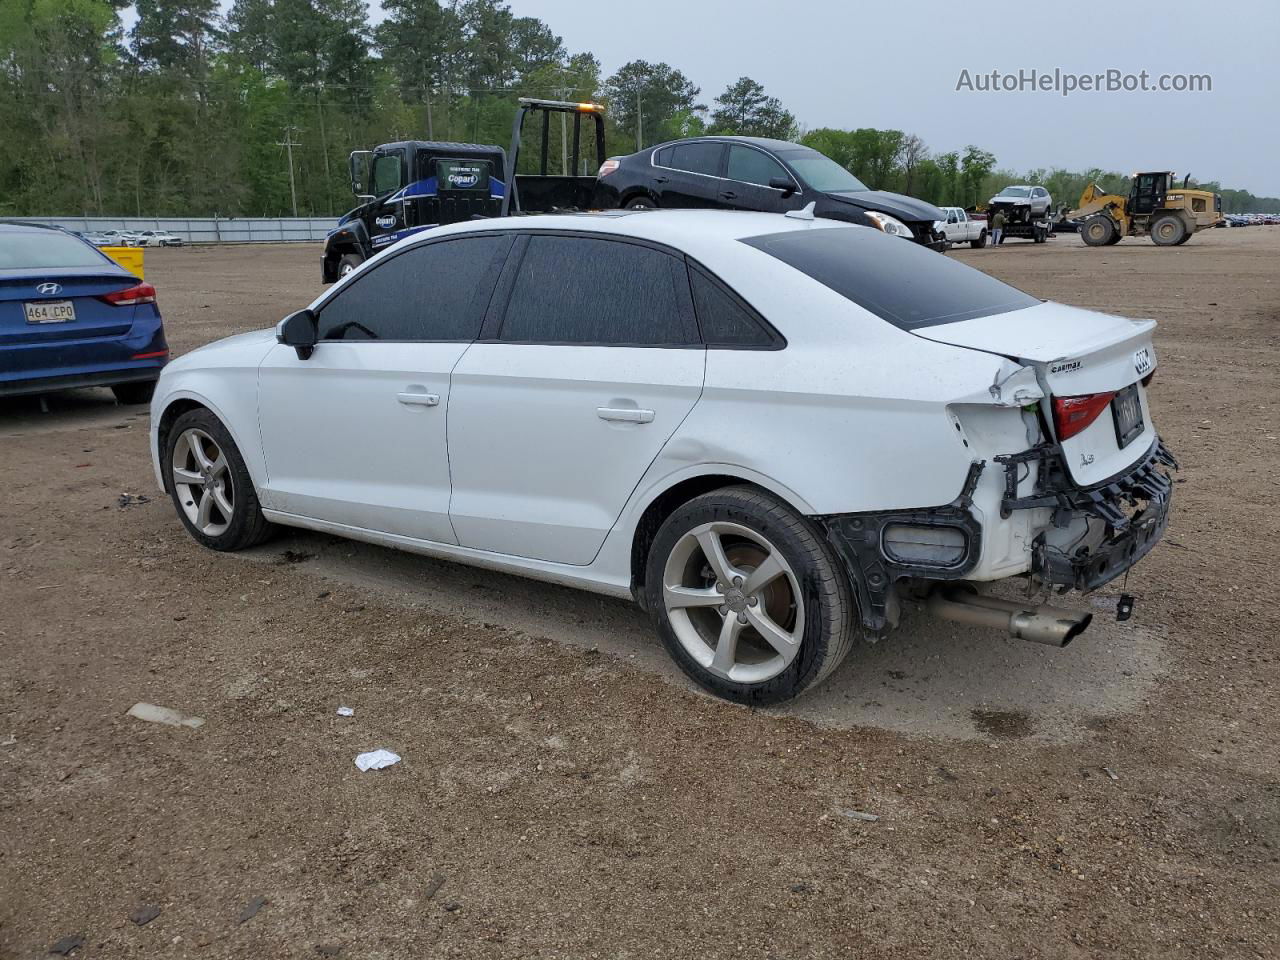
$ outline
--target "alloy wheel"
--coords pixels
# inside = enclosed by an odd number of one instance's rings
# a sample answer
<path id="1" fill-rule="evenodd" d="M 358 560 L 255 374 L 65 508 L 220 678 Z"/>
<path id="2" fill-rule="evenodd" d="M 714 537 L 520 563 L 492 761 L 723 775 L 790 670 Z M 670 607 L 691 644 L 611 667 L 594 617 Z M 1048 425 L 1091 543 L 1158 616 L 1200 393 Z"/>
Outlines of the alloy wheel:
<path id="1" fill-rule="evenodd" d="M 739 683 L 762 683 L 782 673 L 798 655 L 804 630 L 804 610 L 798 578 L 780 551 L 761 534 L 741 524 L 720 521 L 702 524 L 688 531 L 677 541 L 665 563 L 662 596 L 667 618 L 678 641 L 698 664 L 714 675 Z"/>
<path id="2" fill-rule="evenodd" d="M 179 436 L 173 450 L 171 473 L 179 503 L 192 525 L 202 534 L 208 537 L 218 537 L 227 531 L 234 515 L 234 487 L 227 457 L 210 435 L 199 428 L 189 428 Z"/>

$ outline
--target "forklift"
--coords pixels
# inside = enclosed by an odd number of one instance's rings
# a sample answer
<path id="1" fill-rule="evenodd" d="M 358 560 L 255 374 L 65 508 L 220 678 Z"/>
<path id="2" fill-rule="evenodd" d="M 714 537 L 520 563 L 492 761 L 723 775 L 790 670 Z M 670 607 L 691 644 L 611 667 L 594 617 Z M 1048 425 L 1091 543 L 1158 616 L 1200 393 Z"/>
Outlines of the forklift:
<path id="1" fill-rule="evenodd" d="M 322 280 L 327 283 L 337 281 L 381 250 L 407 236 L 446 224 L 482 218 L 589 209 L 595 205 L 598 167 L 606 160 L 603 107 L 596 104 L 520 97 L 515 114 L 509 151 L 495 145 L 434 141 L 398 141 L 352 152 L 349 158 L 350 186 L 360 203 L 340 219 L 337 226 L 327 235 L 322 260 Z M 540 119 L 541 144 L 532 164 L 537 173 L 516 173 L 521 165 L 521 140 L 526 118 Z M 566 168 L 559 174 L 550 173 L 551 115 L 561 115 L 566 147 Z M 595 143 L 596 164 L 583 174 L 583 135 Z M 591 130 L 583 131 L 584 119 L 592 123 Z"/>
<path id="2" fill-rule="evenodd" d="M 1188 188 L 1189 176 L 1183 178 L 1181 188 L 1176 184 L 1175 175 L 1170 171 L 1136 173 L 1132 176 L 1128 195 L 1108 194 L 1096 183 L 1091 183 L 1082 194 L 1078 208 L 1066 214 L 1067 219 L 1081 219 L 1080 233 L 1086 245 L 1093 246 L 1113 245 L 1125 237 L 1149 235 L 1155 244 L 1163 246 L 1182 245 L 1197 231 L 1214 227 L 1222 220 L 1220 196 L 1211 192 Z"/>

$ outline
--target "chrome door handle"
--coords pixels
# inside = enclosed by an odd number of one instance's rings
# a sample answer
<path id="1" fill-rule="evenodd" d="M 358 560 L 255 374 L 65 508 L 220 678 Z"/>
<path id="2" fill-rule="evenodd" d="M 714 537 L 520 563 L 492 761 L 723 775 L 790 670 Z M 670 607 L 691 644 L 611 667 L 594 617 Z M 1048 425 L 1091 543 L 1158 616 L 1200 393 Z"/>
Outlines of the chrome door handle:
<path id="1" fill-rule="evenodd" d="M 654 420 L 655 412 L 648 409 L 597 407 L 597 415 L 603 420 L 616 422 L 649 423 Z"/>
<path id="2" fill-rule="evenodd" d="M 418 405 L 432 407 L 437 406 L 441 400 L 439 394 L 426 393 L 402 392 L 397 394 L 397 398 L 400 403 L 408 405 Z"/>

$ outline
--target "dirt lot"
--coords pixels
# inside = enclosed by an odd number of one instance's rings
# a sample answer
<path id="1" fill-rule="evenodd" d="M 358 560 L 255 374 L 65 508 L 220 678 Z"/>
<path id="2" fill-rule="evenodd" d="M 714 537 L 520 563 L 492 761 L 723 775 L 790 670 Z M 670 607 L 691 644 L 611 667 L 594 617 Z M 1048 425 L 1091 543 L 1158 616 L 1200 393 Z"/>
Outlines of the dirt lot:
<path id="1" fill-rule="evenodd" d="M 0 406 L 0 960 L 40 957 L 62 937 L 83 936 L 83 957 L 602 957 L 1274 957 L 1280 954 L 1280 659 L 1272 551 L 1280 533 L 1280 228 L 1212 231 L 1175 250 L 1131 240 L 1102 252 L 1071 238 L 953 254 L 1043 297 L 1161 321 L 1153 399 L 1160 429 L 1183 463 L 1169 536 L 1128 582 L 1140 599 L 1132 624 L 1101 623 L 1064 652 L 936 625 L 917 613 L 888 645 L 855 653 L 820 693 L 783 710 L 755 713 L 695 694 L 667 664 L 641 617 L 626 605 L 313 535 L 288 535 L 247 556 L 214 555 L 195 546 L 153 486 L 143 409 L 113 406 L 105 391 Z M 161 250 L 147 253 L 175 352 L 275 321 L 318 291 L 318 249 L 303 247 Z M 124 716 L 140 700 L 205 717 L 202 729 L 160 727 Z M 402 754 L 398 767 L 360 774 L 353 756 L 380 746 Z M 129 919 L 143 905 L 161 910 L 144 926 Z M 1115 592 L 1093 598 L 1103 622 Z"/>

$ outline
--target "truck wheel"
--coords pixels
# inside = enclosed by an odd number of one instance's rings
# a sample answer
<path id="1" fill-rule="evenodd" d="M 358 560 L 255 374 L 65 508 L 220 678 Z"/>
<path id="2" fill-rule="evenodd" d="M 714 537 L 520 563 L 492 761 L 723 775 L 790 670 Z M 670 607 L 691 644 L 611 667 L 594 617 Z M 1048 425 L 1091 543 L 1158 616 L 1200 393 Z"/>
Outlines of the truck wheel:
<path id="1" fill-rule="evenodd" d="M 1115 231 L 1113 237 L 1108 241 L 1107 245 L 1115 245 L 1119 243 L 1122 238 L 1118 231 Z"/>
<path id="2" fill-rule="evenodd" d="M 1115 223 L 1110 217 L 1103 215 L 1096 215 L 1086 219 L 1081 228 L 1081 235 L 1086 245 L 1095 246 L 1107 245 L 1112 242 L 1117 233 Z"/>
<path id="3" fill-rule="evenodd" d="M 1175 245 L 1180 245 L 1184 244 L 1191 238 L 1191 234 L 1187 233 L 1183 238 L 1177 241 Z"/>
<path id="4" fill-rule="evenodd" d="M 1151 238 L 1155 244 L 1165 246 L 1181 244 L 1188 234 L 1186 226 L 1180 217 L 1173 215 L 1167 214 L 1159 217 L 1151 224 L 1150 231 Z"/>
<path id="5" fill-rule="evenodd" d="M 764 705 L 787 700 L 824 680 L 847 655 L 855 635 L 853 620 L 855 606 L 846 574 L 829 545 L 812 523 L 770 494 L 747 486 L 714 490 L 679 507 L 660 527 L 647 559 L 646 599 L 665 647 L 682 670 L 712 694 L 743 704 Z"/>
<path id="6" fill-rule="evenodd" d="M 658 206 L 649 196 L 641 195 L 628 200 L 624 208 L 633 210 L 642 209 L 654 209 Z"/>
<path id="7" fill-rule="evenodd" d="M 339 279 L 354 271 L 363 262 L 363 258 L 359 254 L 349 253 L 341 257 L 338 264 L 338 275 Z"/>
<path id="8" fill-rule="evenodd" d="M 970 241 L 971 248 L 975 249 L 979 249 L 983 248 L 987 245 L 988 237 L 987 231 L 984 228 L 980 233 L 977 239 Z"/>

